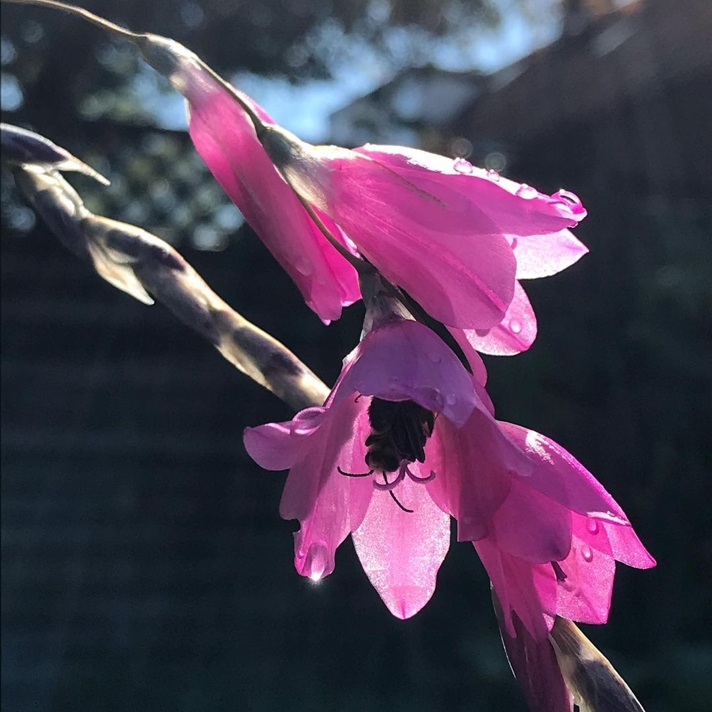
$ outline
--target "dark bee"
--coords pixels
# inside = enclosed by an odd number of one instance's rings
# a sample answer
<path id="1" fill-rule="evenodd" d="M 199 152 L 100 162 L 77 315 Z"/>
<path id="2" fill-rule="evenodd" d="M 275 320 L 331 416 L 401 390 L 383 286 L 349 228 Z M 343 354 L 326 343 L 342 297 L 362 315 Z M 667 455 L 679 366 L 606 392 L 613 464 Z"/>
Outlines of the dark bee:
<path id="1" fill-rule="evenodd" d="M 435 420 L 434 414 L 411 400 L 393 402 L 374 397 L 368 409 L 368 414 L 371 431 L 364 443 L 368 449 L 365 458 L 366 465 L 371 469 L 363 473 L 351 473 L 336 467 L 341 474 L 351 477 L 367 477 L 378 471 L 383 475 L 384 485 L 374 482 L 374 486 L 387 491 L 402 510 L 412 512 L 401 504 L 392 490 L 395 486 L 407 473 L 414 481 L 427 482 L 435 476 L 423 478 L 417 477 L 406 468 L 408 463 L 425 461 L 425 445 L 433 431 Z M 399 471 L 397 478 L 389 483 L 385 473 Z"/>
<path id="2" fill-rule="evenodd" d="M 401 462 L 425 462 L 424 447 L 434 428 L 434 414 L 411 400 L 401 401 L 388 401 L 373 397 L 368 410 L 369 420 L 372 430 L 365 442 L 368 449 L 365 459 L 366 464 L 372 471 L 393 472 L 399 468 Z"/>

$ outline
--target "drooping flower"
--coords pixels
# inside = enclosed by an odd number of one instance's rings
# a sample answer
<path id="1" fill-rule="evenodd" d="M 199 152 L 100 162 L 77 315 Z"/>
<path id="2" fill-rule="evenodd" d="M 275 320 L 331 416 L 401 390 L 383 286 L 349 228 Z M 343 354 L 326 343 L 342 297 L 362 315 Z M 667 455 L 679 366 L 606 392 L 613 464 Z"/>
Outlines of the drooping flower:
<path id="1" fill-rule="evenodd" d="M 188 99 L 191 136 L 202 158 L 259 235 L 299 286 L 308 303 L 326 321 L 338 317 L 341 307 L 359 298 L 353 267 L 331 247 L 293 191 L 308 205 L 314 216 L 344 249 L 361 254 L 394 284 L 406 290 L 432 316 L 450 327 L 463 348 L 501 354 L 516 353 L 529 347 L 536 334 L 536 321 L 526 295 L 515 280 L 551 275 L 574 263 L 587 249 L 568 231 L 586 215 L 579 200 L 562 190 L 550 197 L 459 160 L 401 147 L 365 146 L 354 151 L 332 146 L 311 146 L 279 127 L 253 100 L 224 83 L 196 56 L 177 43 L 153 36 L 143 50 L 145 58 Z"/>
<path id="2" fill-rule="evenodd" d="M 437 572 L 449 547 L 449 514 L 457 520 L 458 541 L 473 541 L 509 616 L 513 610 L 535 636 L 545 636 L 556 614 L 577 620 L 603 623 L 608 612 L 615 559 L 639 567 L 654 565 L 620 508 L 587 471 L 559 446 L 538 433 L 494 420 L 491 404 L 480 384 L 466 372 L 450 349 L 426 326 L 412 321 L 396 320 L 372 330 L 348 358 L 338 382 L 323 407 L 306 409 L 288 423 L 273 423 L 245 430 L 245 445 L 250 455 L 267 470 L 290 469 L 280 508 L 283 518 L 300 520 L 301 528 L 295 536 L 295 566 L 300 574 L 318 579 L 334 571 L 336 547 L 351 533 L 362 567 L 391 612 L 402 619 L 414 615 L 433 595 Z"/>
<path id="3" fill-rule="evenodd" d="M 352 151 L 335 146 L 311 146 L 279 127 L 271 126 L 261 138 L 274 162 L 304 199 L 334 220 L 370 262 L 393 283 L 405 289 L 431 316 L 447 325 L 466 352 L 470 349 L 501 355 L 517 353 L 528 348 L 536 337 L 536 319 L 526 294 L 517 280 L 550 276 L 573 264 L 588 250 L 568 231 L 587 215 L 577 196 L 562 190 L 550 196 L 474 166 L 463 159 L 453 159 L 405 147 L 367 145 Z"/>

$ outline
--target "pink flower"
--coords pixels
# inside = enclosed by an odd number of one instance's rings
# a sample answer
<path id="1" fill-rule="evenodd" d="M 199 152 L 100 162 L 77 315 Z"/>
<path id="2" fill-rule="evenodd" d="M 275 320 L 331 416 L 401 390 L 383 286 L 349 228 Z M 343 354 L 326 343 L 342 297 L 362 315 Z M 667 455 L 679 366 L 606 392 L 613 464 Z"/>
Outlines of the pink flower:
<path id="1" fill-rule="evenodd" d="M 367 575 L 393 615 L 403 619 L 414 615 L 433 595 L 437 573 L 450 544 L 449 514 L 458 520 L 458 540 L 474 542 L 509 617 L 514 610 L 532 633 L 544 637 L 556 613 L 577 620 L 604 622 L 608 611 L 615 559 L 640 567 L 654 565 L 617 504 L 581 465 L 551 440 L 523 428 L 495 421 L 487 394 L 439 338 L 421 323 L 397 320 L 371 331 L 346 361 L 341 375 L 325 406 L 302 411 L 292 421 L 246 429 L 244 442 L 250 455 L 267 470 L 290 469 L 280 508 L 283 518 L 300 520 L 301 528 L 295 536 L 295 565 L 299 573 L 316 580 L 334 571 L 336 547 L 350 534 Z"/>
<path id="2" fill-rule="evenodd" d="M 367 258 L 388 280 L 406 290 L 430 315 L 448 325 L 468 354 L 474 349 L 493 354 L 513 354 L 528 348 L 536 334 L 536 321 L 528 299 L 516 280 L 552 275 L 572 264 L 587 250 L 568 230 L 587 214 L 576 197 L 562 190 L 550 196 L 472 166 L 467 162 L 402 147 L 366 146 L 353 151 L 333 146 L 311 146 L 279 127 L 255 102 L 223 82 L 198 57 L 173 41 L 154 37 L 143 49 L 146 60 L 167 77 L 188 100 L 191 136 L 200 155 L 264 242 L 296 282 L 309 305 L 326 321 L 338 318 L 342 306 L 355 302 L 359 295 L 354 268 L 329 244 L 291 189 L 295 189 L 340 245 Z M 257 129 L 240 102 L 257 116 Z"/>
<path id="3" fill-rule="evenodd" d="M 536 336 L 536 318 L 524 291 L 516 280 L 553 275 L 577 261 L 587 250 L 568 230 L 587 215 L 577 196 L 562 190 L 550 196 L 473 166 L 462 158 L 454 160 L 418 150 L 401 147 L 367 145 L 352 151 L 334 146 L 310 146 L 279 127 L 269 127 L 262 140 L 274 161 L 301 196 L 335 221 L 362 253 L 390 281 L 406 290 L 431 316 L 447 325 L 466 351 L 472 349 L 500 355 L 517 353 L 529 347 Z"/>

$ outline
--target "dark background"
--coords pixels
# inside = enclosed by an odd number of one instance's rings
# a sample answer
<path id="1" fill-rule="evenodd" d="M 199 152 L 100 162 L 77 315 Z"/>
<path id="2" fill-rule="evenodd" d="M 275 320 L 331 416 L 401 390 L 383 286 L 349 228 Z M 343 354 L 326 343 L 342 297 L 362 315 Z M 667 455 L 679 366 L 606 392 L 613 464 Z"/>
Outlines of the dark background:
<path id="1" fill-rule="evenodd" d="M 245 378 L 160 306 L 146 307 L 113 289 L 67 252 L 22 203 L 8 174 L 2 173 L 2 521 L 3 707 L 14 712 L 87 710 L 219 712 L 223 710 L 524 710 L 499 644 L 485 573 L 470 546 L 452 544 L 431 603 L 410 622 L 392 619 L 361 571 L 349 541 L 339 549 L 336 572 L 316 587 L 292 570 L 292 524 L 278 519 L 277 508 L 284 475 L 259 471 L 242 450 L 241 433 L 246 426 L 290 417 L 288 408 Z M 485 82 L 477 98 L 437 134 L 423 133 L 421 144 L 469 154 L 473 162 L 505 157 L 507 175 L 550 192 L 564 186 L 580 195 L 590 214 L 577 231 L 592 253 L 560 275 L 526 285 L 540 321 L 540 335 L 528 354 L 486 361 L 499 418 L 525 424 L 558 440 L 589 467 L 622 504 L 659 565 L 650 572 L 619 568 L 609 626 L 585 629 L 622 672 L 649 712 L 697 712 L 712 708 L 710 469 L 712 412 L 712 205 L 710 107 L 710 4 L 648 0 L 636 16 L 634 58 L 600 47 L 615 45 L 618 14 L 607 15 L 604 2 L 571 3 L 560 41 L 526 59 L 518 80 Z M 183 133 L 165 129 L 143 107 L 131 82 L 140 66 L 131 50 L 80 21 L 46 10 L 3 5 L 3 79 L 14 78 L 24 95 L 20 106 L 2 112 L 2 120 L 33 128 L 112 177 L 109 190 L 69 175 L 94 212 L 140 224 L 172 241 L 224 300 L 285 342 L 327 381 L 333 381 L 360 328 L 360 305 L 327 329 L 321 324 L 246 225 L 242 227 Z M 389 45 L 389 27 L 400 25 L 420 63 L 444 37 L 498 27 L 504 16 L 488 3 L 394 2 L 389 25 L 367 2 L 115 2 L 85 3 L 102 15 L 183 41 L 228 77 L 236 68 L 303 81 L 327 75 L 341 47 L 323 27 L 337 27 L 354 52 L 367 41 L 380 61 L 404 69 Z M 532 22 L 546 21 L 547 2 L 526 2 Z M 154 100 L 170 90 L 156 81 Z"/>

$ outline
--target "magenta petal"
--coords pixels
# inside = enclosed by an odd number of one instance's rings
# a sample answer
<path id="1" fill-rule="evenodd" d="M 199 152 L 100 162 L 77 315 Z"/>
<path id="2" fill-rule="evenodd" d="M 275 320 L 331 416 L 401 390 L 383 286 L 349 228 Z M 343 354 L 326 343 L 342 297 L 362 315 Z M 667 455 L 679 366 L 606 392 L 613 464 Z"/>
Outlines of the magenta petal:
<path id="1" fill-rule="evenodd" d="M 277 471 L 290 468 L 302 453 L 306 440 L 317 430 L 322 421 L 325 409 L 316 407 L 306 409 L 297 414 L 293 420 L 285 423 L 269 423 L 261 426 L 245 429 L 243 436 L 244 445 L 249 455 L 264 469 Z"/>
<path id="2" fill-rule="evenodd" d="M 552 440 L 536 432 L 518 425 L 500 421 L 500 426 L 514 444 L 518 446 L 537 466 L 530 474 L 521 479 L 524 483 L 578 513 L 602 518 L 621 523 L 627 523 L 628 519 L 623 511 L 611 496 L 586 468 L 562 447 Z"/>
<path id="3" fill-rule="evenodd" d="M 509 238 L 517 263 L 517 279 L 532 279 L 546 277 L 556 274 L 572 265 L 588 252 L 588 248 L 575 237 L 570 231 L 565 229 L 553 234 L 520 236 Z"/>
<path id="4" fill-rule="evenodd" d="M 440 413 L 458 425 L 463 425 L 475 407 L 484 410 L 485 406 L 476 394 L 471 377 L 449 347 L 434 332 L 424 325 L 414 321 L 398 320 L 370 332 L 359 346 L 356 356 L 348 372 L 339 384 L 339 390 L 352 391 L 389 400 L 414 400 L 425 408 Z"/>
<path id="5" fill-rule="evenodd" d="M 463 427 L 458 428 L 443 417 L 436 422 L 434 434 L 426 446 L 426 461 L 436 473 L 436 478 L 426 485 L 438 506 L 456 518 L 458 523 L 458 541 L 474 541 L 486 537 L 492 528 L 492 517 L 505 500 L 510 491 L 512 472 L 526 472 L 532 467 L 529 461 L 501 431 L 489 413 L 475 410 Z"/>
<path id="6" fill-rule="evenodd" d="M 460 159 L 451 159 L 419 150 L 396 146 L 381 146 L 369 144 L 355 151 L 369 157 L 448 204 L 457 203 L 452 193 L 457 193 L 471 204 L 475 210 L 493 222 L 501 233 L 509 235 L 532 235 L 552 233 L 576 225 L 587 213 L 576 196 L 565 191 L 560 191 L 551 196 L 544 195 L 532 187 L 509 180 L 489 171 L 475 167 Z"/>
<path id="7" fill-rule="evenodd" d="M 493 592 L 494 605 L 503 642 L 510 665 L 526 699 L 530 712 L 571 712 L 572 707 L 571 698 L 564 680 L 551 642 L 548 637 L 537 639 L 532 636 L 516 614 L 511 614 L 511 621 L 514 631 L 513 636 L 508 630 L 504 612 L 495 592 Z"/>
<path id="8" fill-rule="evenodd" d="M 308 438 L 307 445 L 301 449 L 299 460 L 292 465 L 284 488 L 280 505 L 280 514 L 285 519 L 297 519 L 303 522 L 311 514 L 326 483 L 332 480 L 340 482 L 349 479 L 338 474 L 338 466 L 348 472 L 361 472 L 364 467 L 365 448 L 364 443 L 369 427 L 366 411 L 367 404 L 363 401 L 355 402 L 353 398 L 347 398 L 327 410 L 322 418 L 317 431 Z"/>
<path id="9" fill-rule="evenodd" d="M 505 500 L 492 517 L 492 536 L 500 549 L 529 562 L 540 563 L 563 560 L 568 555 L 571 547 L 572 534 L 571 513 L 566 508 L 534 490 L 522 484 L 520 480 L 512 478 L 511 488 Z"/>
<path id="10" fill-rule="evenodd" d="M 491 580 L 502 606 L 505 623 L 505 629 L 511 637 L 516 635 L 512 614 L 513 610 L 535 640 L 545 640 L 553 623 L 555 612 L 557 592 L 557 584 L 553 574 L 542 576 L 538 570 L 540 568 L 503 552 L 488 538 L 472 542 Z"/>
<path id="11" fill-rule="evenodd" d="M 501 356 L 517 354 L 527 350 L 535 340 L 537 333 L 537 323 L 535 315 L 528 298 L 522 286 L 516 282 L 514 296 L 501 323 L 487 331 L 468 329 L 462 329 L 458 335 L 451 327 L 451 332 L 461 346 L 465 342 L 473 349 L 482 353 Z M 471 355 L 468 349 L 468 361 Z"/>
<path id="12" fill-rule="evenodd" d="M 401 619 L 406 619 L 416 614 L 430 599 L 435 589 L 437 573 L 449 547 L 450 535 L 449 517 L 434 504 L 423 485 L 415 483 L 407 477 L 395 488 L 394 493 L 402 504 L 414 512 L 410 513 L 400 509 L 387 492 L 375 492 L 365 517 L 353 536 L 355 548 L 367 576 L 392 614 Z M 425 472 L 419 472 L 418 476 L 426 476 Z"/>

